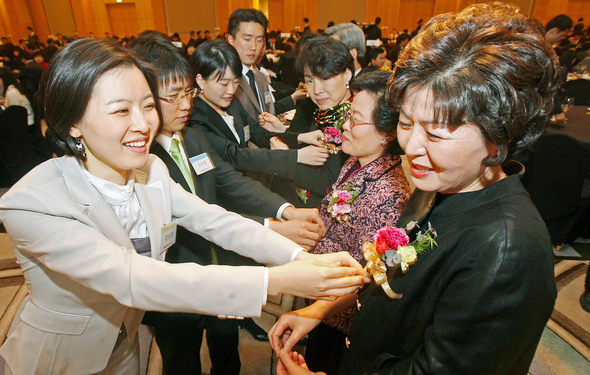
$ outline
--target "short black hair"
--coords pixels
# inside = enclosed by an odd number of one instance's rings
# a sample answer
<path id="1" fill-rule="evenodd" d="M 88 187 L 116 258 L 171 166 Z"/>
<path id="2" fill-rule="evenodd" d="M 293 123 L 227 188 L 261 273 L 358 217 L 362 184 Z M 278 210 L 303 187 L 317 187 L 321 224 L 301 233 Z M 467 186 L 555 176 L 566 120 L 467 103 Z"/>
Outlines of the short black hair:
<path id="1" fill-rule="evenodd" d="M 53 57 L 52 62 L 44 73 L 40 84 L 39 93 L 43 116 L 48 124 L 47 140 L 54 146 L 67 155 L 73 155 L 80 159 L 85 159 L 84 155 L 76 147 L 76 142 L 70 134 L 70 129 L 83 118 L 97 81 L 105 73 L 113 69 L 121 67 L 135 67 L 139 69 L 145 78 L 154 97 L 158 94 L 157 80 L 151 67 L 136 57 L 131 51 L 124 49 L 111 40 L 100 40 L 92 38 L 87 38 L 74 41 L 66 46 Z M 160 121 L 162 117 L 158 101 L 154 101 Z"/>
<path id="2" fill-rule="evenodd" d="M 169 41 L 161 38 L 150 38 L 142 37 L 137 39 L 130 49 L 141 59 L 154 67 L 158 82 L 160 87 L 169 85 L 171 82 L 185 80 L 193 82 L 194 78 L 194 74 L 191 66 L 182 52 Z"/>
<path id="3" fill-rule="evenodd" d="M 548 31 L 551 29 L 556 28 L 560 30 L 561 31 L 566 31 L 571 29 L 573 25 L 573 20 L 568 15 L 562 14 L 557 16 L 556 16 L 549 21 L 546 25 L 545 30 Z"/>
<path id="4" fill-rule="evenodd" d="M 193 68 L 195 74 L 200 74 L 206 79 L 210 79 L 215 75 L 215 79 L 220 80 L 228 67 L 238 79 L 242 77 L 242 64 L 238 53 L 234 47 L 230 45 L 227 41 L 217 39 L 201 43 L 190 57 L 190 62 Z"/>
<path id="5" fill-rule="evenodd" d="M 245 22 L 243 23 L 254 22 L 260 24 L 266 33 L 268 25 L 268 21 L 265 15 L 259 10 L 251 8 L 246 9 L 236 9 L 231 15 L 229 19 L 228 29 L 228 33 L 234 37 L 235 37 L 238 31 L 239 31 L 240 23 Z"/>
<path id="6" fill-rule="evenodd" d="M 355 71 L 354 66 L 354 61 L 346 46 L 341 42 L 323 35 L 319 35 L 311 38 L 305 42 L 300 51 L 296 63 L 296 68 L 300 77 L 303 77 L 305 67 L 309 68 L 312 74 L 323 79 L 327 79 L 350 70 L 353 75 Z"/>
<path id="7" fill-rule="evenodd" d="M 385 49 L 381 47 L 375 47 L 373 48 L 369 48 L 368 50 L 367 59 L 368 57 L 368 62 L 370 62 L 374 59 L 376 59 L 378 55 L 384 53 L 385 51 Z"/>
<path id="8" fill-rule="evenodd" d="M 354 92 L 366 91 L 373 95 L 376 101 L 372 116 L 373 120 L 377 129 L 387 135 L 396 138 L 396 129 L 399 118 L 399 112 L 393 109 L 388 102 L 387 98 L 388 82 L 393 75 L 391 71 L 376 70 L 374 71 L 362 73 L 351 81 L 350 88 Z M 397 143 L 390 143 L 388 150 L 390 153 L 397 149 Z"/>

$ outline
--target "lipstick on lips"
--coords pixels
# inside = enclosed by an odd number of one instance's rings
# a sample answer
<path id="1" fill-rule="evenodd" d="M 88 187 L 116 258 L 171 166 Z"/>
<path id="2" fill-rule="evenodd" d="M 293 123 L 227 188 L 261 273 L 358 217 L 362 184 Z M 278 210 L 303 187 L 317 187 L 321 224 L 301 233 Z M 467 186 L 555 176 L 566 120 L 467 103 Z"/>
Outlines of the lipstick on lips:
<path id="1" fill-rule="evenodd" d="M 410 162 L 410 167 L 412 175 L 413 176 L 417 178 L 422 178 L 427 176 L 432 172 L 432 168 L 425 167 L 420 165 L 418 165 L 412 162 Z"/>

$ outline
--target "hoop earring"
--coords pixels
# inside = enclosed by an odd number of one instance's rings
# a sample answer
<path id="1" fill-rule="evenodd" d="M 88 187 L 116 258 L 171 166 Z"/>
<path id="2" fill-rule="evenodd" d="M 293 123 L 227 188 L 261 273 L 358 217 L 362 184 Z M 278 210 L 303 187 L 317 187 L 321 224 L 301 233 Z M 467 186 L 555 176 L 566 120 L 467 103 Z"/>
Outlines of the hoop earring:
<path id="1" fill-rule="evenodd" d="M 347 82 L 346 85 L 346 89 L 349 89 L 349 82 Z"/>
<path id="2" fill-rule="evenodd" d="M 74 142 L 75 144 L 76 150 L 81 154 L 84 159 L 86 159 L 87 156 L 85 151 L 85 147 L 82 141 L 82 139 L 81 137 L 77 137 Z"/>

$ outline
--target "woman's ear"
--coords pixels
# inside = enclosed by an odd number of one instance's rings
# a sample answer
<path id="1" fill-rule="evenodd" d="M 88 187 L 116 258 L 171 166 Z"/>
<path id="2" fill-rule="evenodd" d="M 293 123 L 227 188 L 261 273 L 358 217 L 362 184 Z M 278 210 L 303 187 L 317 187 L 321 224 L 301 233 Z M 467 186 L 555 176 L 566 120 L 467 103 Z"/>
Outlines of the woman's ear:
<path id="1" fill-rule="evenodd" d="M 204 82 L 205 81 L 202 75 L 201 74 L 197 74 L 195 78 L 195 80 L 200 89 L 202 90 Z"/>
<path id="2" fill-rule="evenodd" d="M 79 124 L 74 124 L 70 129 L 69 134 L 74 138 L 79 138 L 81 135 L 81 133 L 79 129 Z"/>
<path id="3" fill-rule="evenodd" d="M 351 71 L 347 69 L 345 73 L 346 81 L 347 83 L 351 83 L 350 82 L 352 78 L 352 73 Z"/>

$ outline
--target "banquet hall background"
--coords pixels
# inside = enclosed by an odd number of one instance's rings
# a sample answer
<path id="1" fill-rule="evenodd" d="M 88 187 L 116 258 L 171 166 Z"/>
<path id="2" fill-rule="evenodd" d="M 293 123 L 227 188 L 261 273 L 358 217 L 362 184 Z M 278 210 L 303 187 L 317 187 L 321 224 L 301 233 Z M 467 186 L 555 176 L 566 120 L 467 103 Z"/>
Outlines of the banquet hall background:
<path id="1" fill-rule="evenodd" d="M 379 15 L 384 36 L 405 29 L 414 30 L 419 19 L 426 20 L 436 14 L 459 10 L 472 3 L 483 2 L 470 0 L 201 0 L 197 1 L 191 0 L 2 0 L 0 4 L 0 35 L 12 35 L 13 41 L 26 36 L 31 32 L 25 28 L 30 25 L 43 42 L 50 34 L 77 35 L 81 37 L 92 35 L 102 37 L 107 33 L 120 36 L 137 34 L 142 30 L 153 29 L 169 34 L 178 32 L 183 40 L 188 39 L 190 30 L 210 30 L 211 34 L 222 33 L 226 30 L 228 17 L 234 9 L 254 7 L 261 10 L 269 18 L 269 30 L 279 30 L 286 32 L 304 28 L 304 18 L 308 18 L 311 30 L 324 29 L 330 20 L 336 23 L 347 22 L 353 19 L 361 23 L 371 23 Z M 556 14 L 567 14 L 575 20 L 581 17 L 590 18 L 590 0 L 512 0 L 507 2 L 517 4 L 525 14 L 529 14 L 545 23 Z"/>

